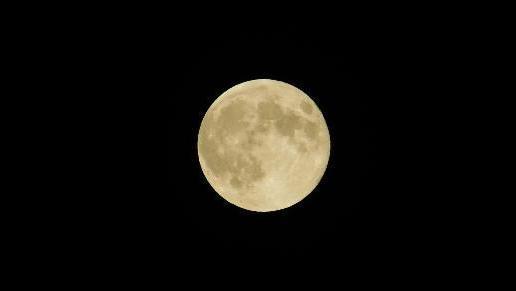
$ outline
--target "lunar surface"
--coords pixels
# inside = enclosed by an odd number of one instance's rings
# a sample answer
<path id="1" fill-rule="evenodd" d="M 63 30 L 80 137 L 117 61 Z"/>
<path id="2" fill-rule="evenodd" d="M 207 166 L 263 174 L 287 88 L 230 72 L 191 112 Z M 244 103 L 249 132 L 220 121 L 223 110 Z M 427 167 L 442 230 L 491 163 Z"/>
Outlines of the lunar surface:
<path id="1" fill-rule="evenodd" d="M 232 204 L 251 211 L 265 212 L 283 209 L 298 203 L 314 190 L 324 174 L 330 156 L 330 136 L 324 117 L 313 100 L 300 90 L 293 86 L 283 82 L 265 79 L 260 79 L 241 83 L 229 89 L 215 100 L 203 118 L 198 137 L 198 152 L 201 168 L 209 183 L 219 195 Z"/>

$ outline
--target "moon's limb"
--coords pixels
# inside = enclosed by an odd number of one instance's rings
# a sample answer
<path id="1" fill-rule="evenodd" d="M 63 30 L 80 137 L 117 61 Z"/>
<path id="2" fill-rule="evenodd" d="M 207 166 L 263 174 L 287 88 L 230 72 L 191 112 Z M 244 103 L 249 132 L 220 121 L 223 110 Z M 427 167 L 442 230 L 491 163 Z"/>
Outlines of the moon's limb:
<path id="1" fill-rule="evenodd" d="M 329 132 L 323 116 L 316 104 L 302 91 L 284 82 L 265 79 L 258 79 L 238 84 L 225 92 L 214 101 L 203 118 L 198 137 L 198 154 L 202 170 L 211 186 L 228 202 L 245 209 L 262 212 L 282 209 L 293 205 L 305 198 L 317 186 L 325 171 L 329 159 L 330 149 L 330 141 Z"/>

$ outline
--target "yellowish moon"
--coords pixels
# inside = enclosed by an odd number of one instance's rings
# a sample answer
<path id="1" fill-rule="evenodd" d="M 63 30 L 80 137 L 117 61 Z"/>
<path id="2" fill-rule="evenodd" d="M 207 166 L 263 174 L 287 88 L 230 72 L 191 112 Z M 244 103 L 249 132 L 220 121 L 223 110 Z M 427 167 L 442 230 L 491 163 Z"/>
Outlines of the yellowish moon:
<path id="1" fill-rule="evenodd" d="M 314 190 L 325 172 L 330 157 L 330 135 L 323 115 L 312 99 L 299 89 L 287 83 L 266 79 L 259 79 L 245 82 L 230 88 L 216 99 L 210 107 L 202 120 L 198 136 L 198 154 L 201 168 L 208 182 L 219 195 L 232 204 L 251 211 L 265 212 L 283 209 L 298 203 Z"/>

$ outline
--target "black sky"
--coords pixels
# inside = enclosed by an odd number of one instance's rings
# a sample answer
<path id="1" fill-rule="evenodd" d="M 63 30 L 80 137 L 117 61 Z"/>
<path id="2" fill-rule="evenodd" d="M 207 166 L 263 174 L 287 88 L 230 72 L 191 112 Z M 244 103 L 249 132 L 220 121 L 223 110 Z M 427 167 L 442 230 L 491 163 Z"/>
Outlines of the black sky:
<path id="1" fill-rule="evenodd" d="M 422 30 L 356 22 L 352 26 L 336 24 L 328 27 L 291 23 L 285 26 L 255 25 L 250 29 L 236 25 L 219 26 L 206 24 L 181 27 L 180 23 L 170 24 L 164 20 L 126 31 L 109 40 L 101 54 L 102 67 L 91 66 L 92 78 L 102 85 L 93 96 L 104 117 L 110 120 L 97 134 L 103 142 L 91 144 L 93 158 L 99 150 L 106 157 L 95 173 L 106 186 L 92 188 L 86 202 L 71 210 L 97 213 L 81 219 L 81 225 L 93 231 L 92 241 L 104 240 L 109 245 L 101 251 L 111 251 L 123 259 L 150 262 L 156 265 L 193 262 L 204 263 L 239 260 L 248 257 L 258 260 L 325 259 L 366 263 L 373 260 L 388 262 L 398 259 L 413 260 L 438 254 L 442 246 L 440 236 L 432 236 L 445 222 L 432 206 L 446 201 L 434 182 L 439 176 L 439 167 L 435 165 L 437 141 L 430 138 L 428 126 L 437 120 L 431 116 L 436 105 L 434 84 L 441 78 L 433 69 L 438 56 L 432 53 L 434 48 L 417 36 Z M 254 213 L 236 207 L 223 200 L 210 186 L 202 174 L 197 155 L 197 135 L 203 115 L 216 97 L 235 84 L 260 77 L 288 82 L 306 92 L 318 105 L 326 119 L 331 135 L 331 154 L 327 170 L 317 189 L 299 204 L 281 211 L 269 213 Z M 94 53 L 87 60 L 99 60 Z"/>

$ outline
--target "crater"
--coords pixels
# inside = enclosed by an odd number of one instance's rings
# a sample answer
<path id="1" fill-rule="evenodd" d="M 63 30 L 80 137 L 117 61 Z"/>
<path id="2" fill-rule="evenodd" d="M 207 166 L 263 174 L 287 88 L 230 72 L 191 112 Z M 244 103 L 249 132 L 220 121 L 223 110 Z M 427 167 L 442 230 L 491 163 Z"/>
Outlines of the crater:
<path id="1" fill-rule="evenodd" d="M 303 129 L 306 135 L 311 139 L 315 139 L 318 137 L 320 129 L 318 125 L 314 122 L 310 121 L 307 121 Z"/>
<path id="2" fill-rule="evenodd" d="M 300 106 L 303 112 L 305 112 L 307 114 L 311 114 L 313 111 L 313 105 L 312 105 L 307 101 L 305 100 L 301 102 Z"/>
<path id="3" fill-rule="evenodd" d="M 242 183 L 239 178 L 238 178 L 234 176 L 233 176 L 230 181 L 230 183 L 233 187 L 237 188 L 241 188 L 242 187 Z"/>
<path id="4" fill-rule="evenodd" d="M 261 164 L 254 156 L 250 156 L 249 158 L 251 162 L 249 166 L 245 168 L 244 169 L 245 172 L 252 181 L 255 181 L 260 179 L 264 177 L 265 176 L 265 172 L 263 170 L 261 166 Z"/>
<path id="5" fill-rule="evenodd" d="M 256 132 L 260 133 L 264 133 L 268 131 L 269 131 L 270 125 L 269 123 L 264 122 L 259 124 L 255 127 Z"/>
<path id="6" fill-rule="evenodd" d="M 206 165 L 216 177 L 223 177 L 227 174 L 231 175 L 230 183 L 235 187 L 248 187 L 256 181 L 264 177 L 265 173 L 259 160 L 252 156 L 235 148 L 227 147 L 218 140 L 213 139 L 204 139 L 199 142 L 200 154 L 205 162 Z M 225 151 L 219 151 L 220 147 L 225 148 Z"/>
<path id="7" fill-rule="evenodd" d="M 297 146 L 298 150 L 303 153 L 307 152 L 307 146 L 303 143 L 298 143 Z"/>
<path id="8" fill-rule="evenodd" d="M 221 108 L 220 109 L 220 113 L 218 118 L 216 121 L 217 127 L 231 133 L 238 132 L 246 128 L 247 125 L 243 118 L 246 116 L 247 108 L 248 104 L 242 100 L 236 100 L 230 104 Z"/>
<path id="9" fill-rule="evenodd" d="M 282 116 L 282 118 L 276 121 L 275 126 L 279 133 L 285 136 L 293 136 L 296 129 L 300 129 L 302 128 L 301 124 L 301 120 L 299 116 L 292 112 L 290 112 Z"/>
<path id="10" fill-rule="evenodd" d="M 224 151 L 219 151 L 219 145 L 214 139 L 210 138 L 202 138 L 199 143 L 199 148 L 200 154 L 203 158 L 206 163 L 206 165 L 212 172 L 215 176 L 220 177 L 225 173 L 230 166 L 229 162 L 225 158 L 226 155 Z"/>
<path id="11" fill-rule="evenodd" d="M 281 118 L 283 114 L 283 112 L 280 106 L 274 102 L 270 101 L 266 102 L 262 102 L 258 103 L 257 109 L 259 118 L 261 120 L 276 120 Z"/>
<path id="12" fill-rule="evenodd" d="M 236 154 L 235 157 L 238 161 L 237 164 L 238 166 L 234 168 L 230 172 L 232 176 L 230 180 L 231 185 L 236 188 L 250 188 L 253 183 L 259 180 L 265 176 L 265 173 L 262 168 L 260 163 L 257 159 L 252 156 L 248 156 L 244 154 Z"/>

